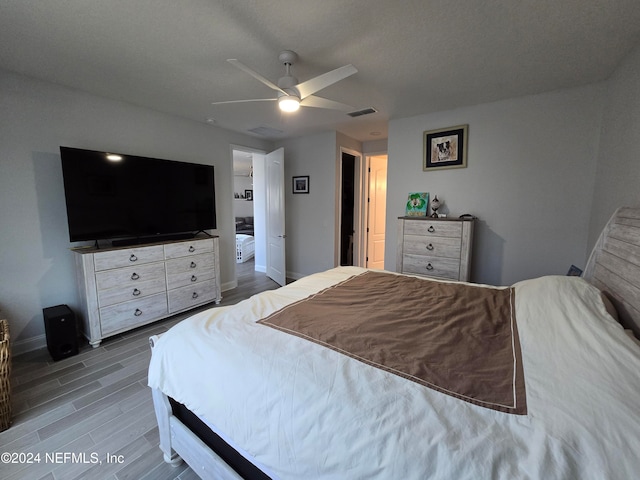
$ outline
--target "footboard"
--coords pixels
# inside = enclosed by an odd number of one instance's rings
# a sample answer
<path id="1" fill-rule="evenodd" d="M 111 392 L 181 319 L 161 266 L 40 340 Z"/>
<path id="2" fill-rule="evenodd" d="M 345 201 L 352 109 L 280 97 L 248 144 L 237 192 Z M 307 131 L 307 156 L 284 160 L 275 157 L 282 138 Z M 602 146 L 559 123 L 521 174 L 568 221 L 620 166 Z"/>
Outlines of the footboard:
<path id="1" fill-rule="evenodd" d="M 158 424 L 160 441 L 159 445 L 165 461 L 173 466 L 179 466 L 183 460 L 192 468 L 197 475 L 204 479 L 241 480 L 241 476 L 227 464 L 174 415 L 168 397 L 158 389 L 152 389 L 154 408 Z M 149 338 L 151 348 L 153 348 L 159 337 L 157 334 Z"/>

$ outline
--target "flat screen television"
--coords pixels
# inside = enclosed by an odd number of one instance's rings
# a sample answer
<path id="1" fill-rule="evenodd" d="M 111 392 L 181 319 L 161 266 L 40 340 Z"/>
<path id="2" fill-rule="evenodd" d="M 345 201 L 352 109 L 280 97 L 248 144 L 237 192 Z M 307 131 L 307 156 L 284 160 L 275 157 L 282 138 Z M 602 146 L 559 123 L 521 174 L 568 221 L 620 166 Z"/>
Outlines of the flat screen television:
<path id="1" fill-rule="evenodd" d="M 108 239 L 123 239 L 120 244 L 139 243 L 168 238 L 185 238 L 198 232 L 216 228 L 214 173 L 213 166 L 73 148 L 60 146 L 70 242 Z"/>

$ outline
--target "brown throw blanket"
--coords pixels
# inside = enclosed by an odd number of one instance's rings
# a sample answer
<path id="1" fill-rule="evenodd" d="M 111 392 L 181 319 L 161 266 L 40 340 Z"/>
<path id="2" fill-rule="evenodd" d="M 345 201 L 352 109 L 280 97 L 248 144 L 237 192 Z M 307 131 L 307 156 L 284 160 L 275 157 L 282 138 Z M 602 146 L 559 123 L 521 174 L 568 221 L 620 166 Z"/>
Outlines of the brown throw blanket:
<path id="1" fill-rule="evenodd" d="M 477 405 L 508 413 L 526 414 L 526 399 L 519 338 L 517 332 L 513 288 L 490 288 L 454 283 L 447 283 L 381 272 L 368 271 L 277 311 L 258 323 L 310 340 L 373 366 L 383 369 L 441 392 Z"/>

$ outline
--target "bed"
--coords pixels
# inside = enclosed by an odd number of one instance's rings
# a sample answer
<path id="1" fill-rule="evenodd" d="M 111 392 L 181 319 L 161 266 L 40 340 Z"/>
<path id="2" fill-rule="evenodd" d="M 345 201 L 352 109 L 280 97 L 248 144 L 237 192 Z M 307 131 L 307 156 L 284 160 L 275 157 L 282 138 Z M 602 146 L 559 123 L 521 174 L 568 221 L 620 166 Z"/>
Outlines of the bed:
<path id="1" fill-rule="evenodd" d="M 253 236 L 244 234 L 236 234 L 236 263 L 243 263 L 254 257 L 255 253 L 255 240 Z"/>
<path id="2" fill-rule="evenodd" d="M 176 464 L 183 459 L 203 478 L 425 479 L 532 478 L 628 479 L 640 472 L 640 349 L 636 335 L 640 333 L 640 208 L 621 208 L 614 214 L 594 248 L 583 277 L 550 276 L 523 281 L 507 288 L 432 280 L 345 266 L 306 277 L 277 290 L 265 292 L 231 307 L 216 307 L 188 318 L 160 337 L 151 337 L 152 353 L 149 375 L 165 462 Z M 389 317 L 383 292 L 396 288 L 404 292 L 402 310 Z M 368 286 L 373 289 L 365 298 L 380 299 L 373 311 L 366 311 L 350 294 Z M 334 304 L 354 309 L 356 314 L 328 314 Z M 397 320 L 410 317 L 413 331 Z M 416 310 L 431 311 L 431 319 L 423 318 Z M 423 351 L 436 352 L 437 358 L 421 357 Z M 397 349 L 399 343 L 415 345 L 406 351 Z M 463 351 L 452 349 L 460 342 Z"/>

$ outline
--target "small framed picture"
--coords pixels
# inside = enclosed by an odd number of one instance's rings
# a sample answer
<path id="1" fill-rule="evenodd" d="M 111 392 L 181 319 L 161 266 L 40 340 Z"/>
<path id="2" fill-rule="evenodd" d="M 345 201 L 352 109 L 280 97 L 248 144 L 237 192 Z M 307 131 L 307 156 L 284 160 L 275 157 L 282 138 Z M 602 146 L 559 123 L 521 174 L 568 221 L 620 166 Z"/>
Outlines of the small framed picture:
<path id="1" fill-rule="evenodd" d="M 406 216 L 420 216 L 425 217 L 427 213 L 427 209 L 429 202 L 429 192 L 413 192 L 408 194 L 408 198 L 405 211 Z"/>
<path id="2" fill-rule="evenodd" d="M 571 265 L 567 273 L 567 276 L 581 276 L 583 272 L 581 269 L 574 265 Z"/>
<path id="3" fill-rule="evenodd" d="M 423 141 L 424 148 L 423 171 L 454 168 L 465 168 L 467 165 L 467 149 L 468 125 L 462 125 L 429 131 L 425 131 Z"/>
<path id="4" fill-rule="evenodd" d="M 251 201 L 253 201 L 253 190 L 249 189 L 246 189 L 245 192 L 245 196 L 246 200 Z"/>
<path id="5" fill-rule="evenodd" d="M 296 194 L 302 193 L 307 195 L 309 192 L 309 176 L 297 176 L 293 178 L 293 193 Z"/>

